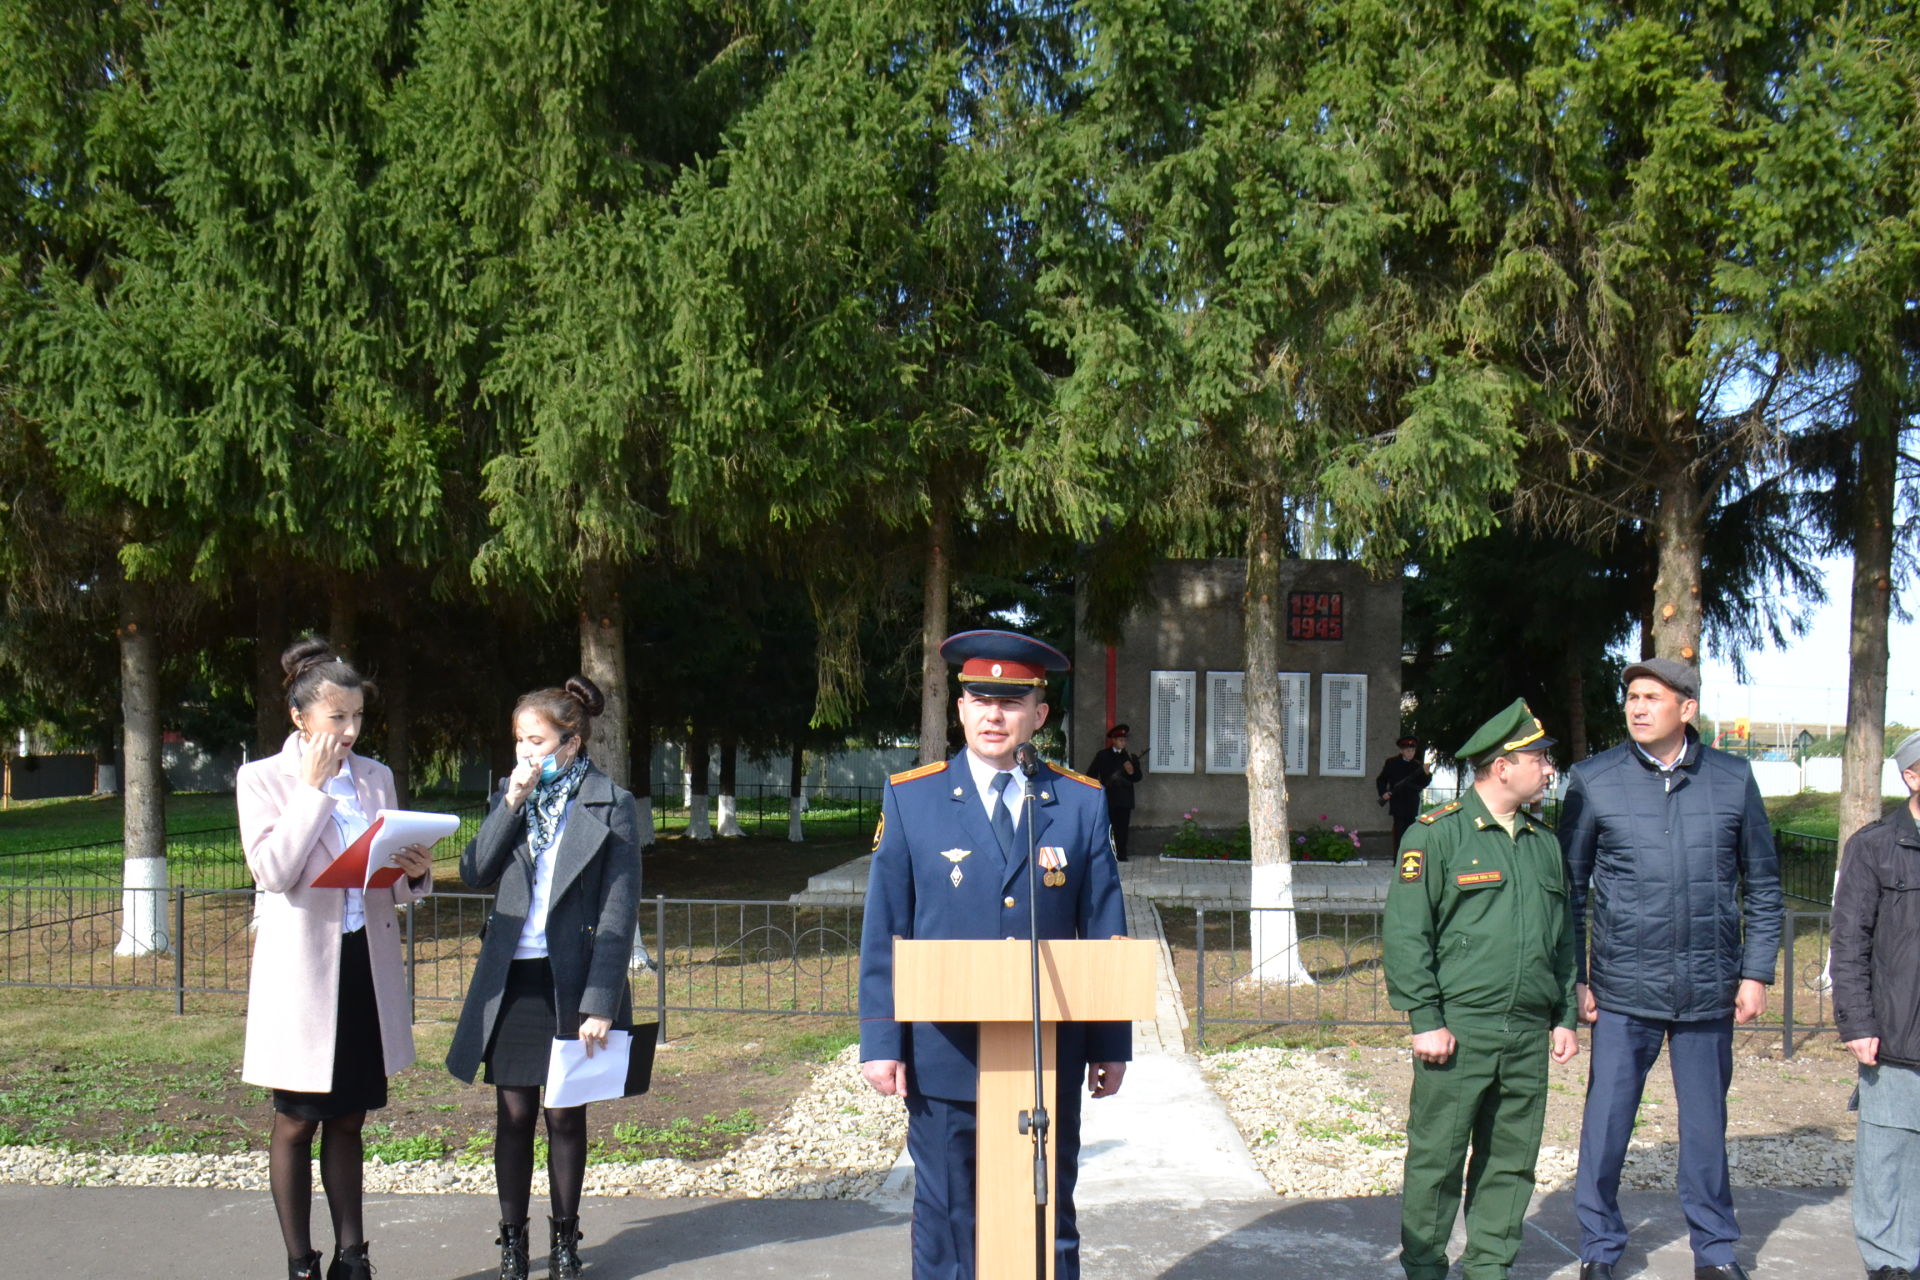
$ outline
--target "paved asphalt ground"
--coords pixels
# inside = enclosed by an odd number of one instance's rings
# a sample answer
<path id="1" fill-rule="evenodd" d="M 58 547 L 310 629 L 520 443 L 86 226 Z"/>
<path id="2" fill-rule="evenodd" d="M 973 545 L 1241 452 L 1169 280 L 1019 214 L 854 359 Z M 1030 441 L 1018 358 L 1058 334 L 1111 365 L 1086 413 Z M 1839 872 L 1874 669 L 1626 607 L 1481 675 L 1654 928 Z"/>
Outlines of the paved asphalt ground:
<path id="1" fill-rule="evenodd" d="M 164 1280 L 278 1279 L 285 1271 L 270 1203 L 266 1194 L 201 1190 L 2 1186 L 0 1190 L 0 1274 L 17 1277 Z M 590 1198 L 583 1213 L 589 1274 L 603 1280 L 684 1280 L 762 1276 L 790 1280 L 835 1280 L 908 1274 L 908 1218 L 897 1211 L 858 1202 L 650 1200 Z M 1102 1205 L 1083 1212 L 1087 1280 L 1354 1280 L 1397 1277 L 1397 1202 L 1392 1196 L 1349 1200 L 1218 1203 L 1202 1207 L 1148 1203 Z M 497 1264 L 494 1203 L 489 1196 L 373 1196 L 366 1207 L 379 1280 L 488 1280 Z M 1844 1191 L 1740 1191 L 1736 1198 L 1746 1236 L 1739 1253 L 1758 1279 L 1860 1276 Z M 1635 1237 L 1620 1274 L 1688 1280 L 1692 1268 L 1683 1225 L 1671 1194 L 1629 1193 L 1622 1200 Z M 1537 1201 L 1513 1280 L 1572 1280 L 1578 1269 L 1568 1246 L 1576 1239 L 1570 1194 L 1557 1193 Z"/>
<path id="2" fill-rule="evenodd" d="M 1275 1196 L 1258 1174 L 1226 1110 L 1183 1048 L 1178 987 L 1169 964 L 1161 974 L 1157 1018 L 1136 1023 L 1136 1059 L 1119 1097 L 1086 1106 L 1080 1201 L 1086 1280 L 1355 1280 L 1398 1277 L 1398 1200 L 1394 1196 L 1288 1202 Z M 787 1280 L 857 1280 L 908 1275 L 911 1167 L 903 1161 L 872 1202 L 588 1198 L 583 1210 L 584 1255 L 596 1280 L 685 1280 L 763 1276 Z M 0 1187 L 0 1279 L 169 1280 L 279 1279 L 285 1266 L 269 1198 L 265 1193 L 183 1189 Z M 488 1280 L 497 1275 L 496 1208 L 491 1196 L 381 1195 L 368 1199 L 367 1218 L 379 1280 Z M 1845 1190 L 1735 1190 L 1744 1239 L 1738 1253 L 1759 1280 L 1861 1276 Z M 1633 1241 L 1619 1275 L 1692 1280 L 1686 1229 L 1672 1192 L 1622 1195 Z M 1575 1280 L 1578 1234 L 1569 1191 L 1536 1198 L 1514 1280 Z M 1158 919 L 1141 892 L 1129 892 L 1129 929 L 1137 937 L 1158 937 Z M 535 1218 L 535 1276 L 544 1275 L 545 1224 Z M 316 1202 L 316 1242 L 329 1241 L 324 1208 Z"/>

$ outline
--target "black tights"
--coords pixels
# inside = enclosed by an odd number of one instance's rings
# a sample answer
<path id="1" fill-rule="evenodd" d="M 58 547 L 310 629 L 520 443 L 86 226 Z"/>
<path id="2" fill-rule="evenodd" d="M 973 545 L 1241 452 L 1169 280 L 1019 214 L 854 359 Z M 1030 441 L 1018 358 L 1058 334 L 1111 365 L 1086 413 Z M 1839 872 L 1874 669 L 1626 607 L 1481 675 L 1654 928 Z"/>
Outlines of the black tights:
<path id="1" fill-rule="evenodd" d="M 536 1124 L 543 1109 L 539 1105 L 540 1088 L 499 1086 L 497 1090 L 497 1131 L 495 1149 L 495 1171 L 502 1222 L 520 1223 L 529 1217 Z M 586 1106 L 544 1110 L 549 1149 L 548 1162 L 552 1216 L 561 1219 L 577 1218 L 584 1177 L 587 1145 Z"/>
<path id="2" fill-rule="evenodd" d="M 320 1161 L 322 1178 L 338 1251 L 365 1242 L 362 1209 L 364 1111 L 319 1122 L 305 1120 L 275 1112 L 270 1147 L 270 1187 L 289 1258 L 303 1258 L 311 1252 L 311 1144 L 318 1129 L 321 1139 Z"/>

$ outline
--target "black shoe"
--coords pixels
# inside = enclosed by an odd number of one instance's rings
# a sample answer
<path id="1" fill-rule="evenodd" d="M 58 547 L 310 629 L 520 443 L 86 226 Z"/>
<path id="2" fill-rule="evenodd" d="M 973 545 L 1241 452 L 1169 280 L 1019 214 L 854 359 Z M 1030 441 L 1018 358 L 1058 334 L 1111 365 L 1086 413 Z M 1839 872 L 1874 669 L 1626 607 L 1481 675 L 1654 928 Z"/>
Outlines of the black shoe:
<path id="1" fill-rule="evenodd" d="M 1867 1274 L 1868 1280 L 1913 1280 L 1912 1272 L 1908 1268 L 1890 1266 L 1870 1270 Z"/>
<path id="2" fill-rule="evenodd" d="M 517 1223 L 501 1222 L 500 1234 L 494 1242 L 502 1248 L 498 1280 L 528 1280 L 529 1264 L 527 1221 L 523 1219 Z"/>
<path id="3" fill-rule="evenodd" d="M 1705 1266 L 1696 1265 L 1694 1272 L 1695 1280 L 1751 1280 L 1739 1263 L 1734 1263 Z"/>
<path id="4" fill-rule="evenodd" d="M 551 1280 L 574 1280 L 582 1275 L 584 1268 L 577 1246 L 582 1234 L 578 1229 L 579 1218 L 575 1216 L 568 1218 L 550 1218 L 550 1242 L 549 1271 Z"/>
<path id="5" fill-rule="evenodd" d="M 1580 1270 L 1580 1280 L 1614 1280 L 1614 1264 L 1606 1262 L 1582 1262 Z"/>
<path id="6" fill-rule="evenodd" d="M 321 1280 L 322 1255 L 317 1251 L 313 1251 L 302 1257 L 288 1259 L 288 1280 Z"/>
<path id="7" fill-rule="evenodd" d="M 371 1280 L 374 1269 L 368 1257 L 368 1243 L 363 1243 L 338 1250 L 326 1273 L 326 1280 Z"/>

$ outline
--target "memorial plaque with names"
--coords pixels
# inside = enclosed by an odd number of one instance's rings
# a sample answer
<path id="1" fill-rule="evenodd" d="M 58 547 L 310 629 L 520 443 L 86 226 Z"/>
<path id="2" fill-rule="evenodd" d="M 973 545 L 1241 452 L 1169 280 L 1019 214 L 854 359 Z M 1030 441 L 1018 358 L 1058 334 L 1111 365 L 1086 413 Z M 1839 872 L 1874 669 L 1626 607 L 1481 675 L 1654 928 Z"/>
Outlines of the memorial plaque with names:
<path id="1" fill-rule="evenodd" d="M 1366 675 L 1361 673 L 1343 674 L 1330 673 L 1322 676 L 1320 746 L 1320 771 L 1323 776 L 1346 777 L 1363 777 L 1367 775 L 1366 748 Z"/>
<path id="2" fill-rule="evenodd" d="M 1244 699 L 1243 672 L 1208 672 L 1207 741 L 1206 773 L 1244 773 L 1247 761 L 1248 741 Z"/>
<path id="3" fill-rule="evenodd" d="M 1310 703 L 1310 675 L 1305 672 L 1279 672 L 1283 759 L 1288 775 L 1301 776 L 1309 771 L 1308 742 Z"/>
<path id="4" fill-rule="evenodd" d="M 1339 641 L 1344 639 L 1344 617 L 1343 594 L 1339 592 L 1291 592 L 1287 598 L 1287 639 L 1293 641 Z"/>
<path id="5" fill-rule="evenodd" d="M 1194 773 L 1194 693 L 1195 673 L 1191 671 L 1151 671 L 1150 676 L 1150 729 L 1148 773 Z"/>

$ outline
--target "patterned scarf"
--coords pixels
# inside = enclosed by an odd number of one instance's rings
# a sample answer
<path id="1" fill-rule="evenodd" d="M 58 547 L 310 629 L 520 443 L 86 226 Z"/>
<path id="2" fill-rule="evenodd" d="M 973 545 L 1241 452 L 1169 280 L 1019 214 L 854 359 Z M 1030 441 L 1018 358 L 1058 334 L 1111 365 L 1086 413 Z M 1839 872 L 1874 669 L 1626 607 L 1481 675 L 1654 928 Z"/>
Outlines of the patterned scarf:
<path id="1" fill-rule="evenodd" d="M 549 782 L 536 786 L 527 808 L 529 836 L 533 854 L 537 859 L 552 846 L 561 819 L 570 801 L 577 792 L 590 763 L 584 753 Z"/>

